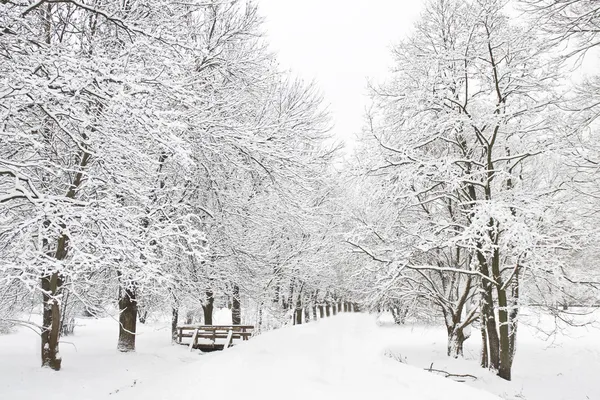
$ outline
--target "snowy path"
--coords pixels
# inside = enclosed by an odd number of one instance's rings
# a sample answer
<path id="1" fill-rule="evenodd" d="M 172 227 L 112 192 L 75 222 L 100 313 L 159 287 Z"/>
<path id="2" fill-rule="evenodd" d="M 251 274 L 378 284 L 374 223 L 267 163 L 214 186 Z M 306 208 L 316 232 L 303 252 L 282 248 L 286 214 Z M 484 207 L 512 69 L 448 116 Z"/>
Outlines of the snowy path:
<path id="1" fill-rule="evenodd" d="M 109 398 L 113 400 L 139 398 L 150 400 L 182 398 L 217 396 L 220 400 L 233 399 L 368 399 L 382 396 L 415 400 L 436 399 L 489 400 L 498 398 L 485 392 L 431 374 L 420 369 L 404 365 L 383 356 L 384 346 L 378 339 L 377 328 L 371 315 L 345 314 L 326 320 L 300 326 L 286 328 L 267 333 L 248 342 L 225 351 L 202 356 L 201 360 L 167 372 L 157 380 L 139 382 L 133 387 L 122 390 Z"/>

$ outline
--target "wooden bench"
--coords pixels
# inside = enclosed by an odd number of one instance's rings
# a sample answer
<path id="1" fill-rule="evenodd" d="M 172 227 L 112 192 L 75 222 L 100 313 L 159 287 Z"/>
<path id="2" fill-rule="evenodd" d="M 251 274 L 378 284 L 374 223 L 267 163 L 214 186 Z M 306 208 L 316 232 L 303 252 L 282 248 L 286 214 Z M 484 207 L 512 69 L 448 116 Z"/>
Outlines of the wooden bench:
<path id="1" fill-rule="evenodd" d="M 222 350 L 233 345 L 233 339 L 239 339 L 246 341 L 251 337 L 254 326 L 250 325 L 177 325 L 178 335 L 178 344 L 189 345 L 190 351 L 195 348 L 204 351 L 209 351 Z M 191 338 L 190 343 L 184 343 L 183 338 Z M 203 342 L 199 343 L 199 339 L 207 339 L 209 343 Z M 216 339 L 226 339 L 221 343 L 216 343 Z"/>

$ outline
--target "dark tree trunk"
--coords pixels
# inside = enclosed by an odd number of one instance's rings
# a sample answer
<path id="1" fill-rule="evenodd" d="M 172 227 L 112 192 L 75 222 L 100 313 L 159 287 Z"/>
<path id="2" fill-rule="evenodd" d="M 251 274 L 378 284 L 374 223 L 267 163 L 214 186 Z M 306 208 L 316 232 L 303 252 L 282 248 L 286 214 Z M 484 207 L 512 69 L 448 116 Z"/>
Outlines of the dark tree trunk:
<path id="1" fill-rule="evenodd" d="M 486 329 L 485 323 L 481 323 L 481 327 L 482 347 L 480 364 L 482 368 L 489 368 L 489 364 L 488 351 L 487 349 L 488 345 Z"/>
<path id="2" fill-rule="evenodd" d="M 119 301 L 119 312 L 120 310 L 119 321 L 120 324 L 119 329 L 118 350 L 122 352 L 128 352 L 135 351 L 135 338 L 137 319 L 137 305 L 135 288 L 120 288 L 121 294 Z"/>
<path id="3" fill-rule="evenodd" d="M 239 286 L 234 284 L 233 288 L 232 303 L 232 324 L 235 325 L 241 325 L 241 311 L 239 291 Z"/>
<path id="4" fill-rule="evenodd" d="M 299 295 L 296 301 L 295 314 L 295 324 L 297 325 L 302 324 L 302 310 L 303 312 L 302 303 Z"/>
<path id="5" fill-rule="evenodd" d="M 323 306 L 325 307 L 326 315 L 328 317 L 330 317 L 331 313 L 330 315 L 330 306 L 328 305 Z"/>
<path id="6" fill-rule="evenodd" d="M 325 317 L 325 312 L 324 307 L 323 305 L 319 305 L 318 307 L 319 311 L 319 318 L 322 319 Z"/>
<path id="7" fill-rule="evenodd" d="M 447 355 L 454 358 L 463 357 L 463 352 L 464 342 L 466 339 L 463 329 L 456 327 L 448 327 L 448 336 Z"/>
<path id="8" fill-rule="evenodd" d="M 331 307 L 332 311 L 332 313 L 334 316 L 337 315 L 337 304 L 334 303 Z"/>
<path id="9" fill-rule="evenodd" d="M 43 329 L 41 335 L 41 349 L 42 367 L 48 367 L 56 371 L 60 370 L 62 361 L 59 355 L 60 321 L 60 308 L 59 303 L 56 297 L 59 294 L 62 283 L 58 273 L 55 272 L 49 276 L 43 277 L 41 282 L 41 286 L 43 291 Z"/>
<path id="10" fill-rule="evenodd" d="M 43 367 L 48 367 L 56 371 L 60 370 L 62 360 L 59 354 L 59 347 L 61 316 L 61 307 L 57 297 L 61 294 L 63 281 L 57 271 L 51 274 L 42 278 L 41 285 L 43 292 L 43 312 L 41 340 L 42 349 L 41 354 Z M 55 260 L 64 260 L 67 256 L 69 239 L 67 235 L 63 235 L 59 238 L 54 256 Z M 74 198 L 75 192 L 72 187 L 67 194 L 67 198 Z M 79 181 L 81 173 L 78 173 L 75 184 L 79 185 Z M 45 245 L 49 244 L 45 241 Z"/>
<path id="11" fill-rule="evenodd" d="M 312 307 L 312 318 L 315 322 L 317 319 L 317 307 L 318 306 L 314 305 Z"/>
<path id="12" fill-rule="evenodd" d="M 342 311 L 342 302 L 338 302 L 337 306 L 337 310 L 340 314 Z"/>
<path id="13" fill-rule="evenodd" d="M 310 313 L 310 309 L 307 305 L 304 309 L 304 318 L 305 322 L 309 322 L 311 320 Z"/>
<path id="14" fill-rule="evenodd" d="M 178 333 L 177 329 L 178 321 L 178 308 L 174 307 L 173 306 L 172 310 L 171 331 L 172 343 L 177 343 L 178 339 Z"/>
<path id="15" fill-rule="evenodd" d="M 506 289 L 500 273 L 500 258 L 498 249 L 495 249 L 493 254 L 492 265 L 492 270 L 494 279 L 498 284 L 496 287 L 498 305 L 499 329 L 499 361 L 498 376 L 506 380 L 511 380 L 512 356 L 511 352 L 510 325 L 508 317 L 508 302 Z"/>
<path id="16" fill-rule="evenodd" d="M 213 323 L 213 312 L 214 300 L 213 293 L 212 291 L 208 291 L 206 292 L 207 298 L 206 304 L 203 305 L 204 320 L 204 324 L 207 325 L 212 325 Z"/>
<path id="17" fill-rule="evenodd" d="M 481 283 L 482 295 L 480 306 L 480 311 L 481 322 L 485 327 L 485 336 L 487 340 L 487 353 L 486 355 L 488 368 L 498 371 L 500 364 L 500 341 L 497 330 L 496 318 L 494 312 L 493 289 L 491 282 L 486 279 L 482 279 Z M 478 250 L 477 255 L 480 271 L 485 276 L 490 276 L 489 272 L 488 263 L 484 255 Z M 484 364 L 482 358 L 482 365 Z"/>

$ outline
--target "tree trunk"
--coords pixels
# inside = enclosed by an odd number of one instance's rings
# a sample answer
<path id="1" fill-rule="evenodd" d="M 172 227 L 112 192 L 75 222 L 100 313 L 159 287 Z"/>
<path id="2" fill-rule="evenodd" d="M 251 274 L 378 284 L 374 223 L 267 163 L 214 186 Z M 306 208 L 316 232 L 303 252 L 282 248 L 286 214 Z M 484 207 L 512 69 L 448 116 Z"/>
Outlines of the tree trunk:
<path id="1" fill-rule="evenodd" d="M 203 305 L 204 320 L 204 324 L 207 325 L 212 325 L 213 323 L 213 312 L 214 300 L 213 293 L 212 291 L 208 291 L 206 292 L 207 298 L 206 304 Z"/>
<path id="2" fill-rule="evenodd" d="M 486 355 L 488 368 L 498 371 L 500 364 L 500 340 L 498 335 L 495 315 L 494 311 L 493 290 L 491 282 L 486 279 L 481 279 L 482 296 L 480 306 L 480 314 L 481 322 L 485 327 L 485 335 L 487 343 L 487 353 Z M 480 271 L 484 276 L 490 276 L 487 260 L 483 254 L 478 249 L 477 254 Z"/>
<path id="3" fill-rule="evenodd" d="M 480 364 L 482 368 L 489 368 L 488 347 L 486 328 L 485 324 L 482 321 L 481 326 L 482 347 Z"/>
<path id="4" fill-rule="evenodd" d="M 302 324 L 302 310 L 303 312 L 302 303 L 299 295 L 296 301 L 295 314 L 295 324 L 297 325 Z"/>
<path id="5" fill-rule="evenodd" d="M 330 317 L 330 306 L 328 305 L 323 306 L 325 307 L 326 315 L 328 317 Z"/>
<path id="6" fill-rule="evenodd" d="M 448 340 L 447 355 L 454 358 L 463 357 L 463 346 L 466 339 L 463 329 L 456 327 L 448 327 Z"/>
<path id="7" fill-rule="evenodd" d="M 337 304 L 333 303 L 332 307 L 331 305 L 332 313 L 334 316 L 337 315 Z"/>
<path id="8" fill-rule="evenodd" d="M 178 308 L 174 307 L 172 309 L 171 331 L 172 344 L 173 343 L 177 343 L 178 339 L 178 333 L 177 329 L 178 321 Z"/>
<path id="9" fill-rule="evenodd" d="M 314 305 L 312 307 L 312 318 L 315 322 L 317 319 L 317 307 L 318 306 Z"/>
<path id="10" fill-rule="evenodd" d="M 307 305 L 304 309 L 304 319 L 305 323 L 307 323 L 309 322 L 311 318 L 310 317 L 310 309 Z"/>
<path id="11" fill-rule="evenodd" d="M 241 325 L 241 311 L 239 291 L 239 286 L 234 284 L 233 288 L 232 303 L 232 324 L 235 325 Z"/>
<path id="12" fill-rule="evenodd" d="M 397 307 L 391 307 L 390 310 L 392 314 L 395 324 L 399 325 L 403 325 L 405 322 L 406 317 L 408 309 L 404 307 L 395 308 Z"/>
<path id="13" fill-rule="evenodd" d="M 323 305 L 319 305 L 318 307 L 319 311 L 319 318 L 322 319 L 325 317 L 325 312 L 324 307 Z"/>
<path id="14" fill-rule="evenodd" d="M 119 309 L 120 313 L 119 318 L 119 336 L 117 349 L 122 352 L 128 352 L 135 351 L 135 338 L 137 319 L 137 306 L 135 288 L 121 288 L 121 295 L 119 301 Z"/>
<path id="15" fill-rule="evenodd" d="M 500 258 L 498 250 L 496 248 L 493 254 L 492 265 L 492 269 L 494 280 L 498 283 L 496 287 L 498 305 L 499 329 L 499 348 L 500 354 L 499 361 L 498 376 L 506 380 L 511 380 L 512 355 L 511 354 L 510 326 L 508 316 L 508 303 L 506 290 L 500 274 Z"/>
<path id="16" fill-rule="evenodd" d="M 58 273 L 54 272 L 53 274 L 42 278 L 41 285 L 43 292 L 43 329 L 41 335 L 41 345 L 42 349 L 41 353 L 42 363 L 42 367 L 48 367 L 57 371 L 61 369 L 61 364 L 62 360 L 59 354 L 60 312 L 60 307 L 57 297 L 59 294 L 62 283 Z"/>

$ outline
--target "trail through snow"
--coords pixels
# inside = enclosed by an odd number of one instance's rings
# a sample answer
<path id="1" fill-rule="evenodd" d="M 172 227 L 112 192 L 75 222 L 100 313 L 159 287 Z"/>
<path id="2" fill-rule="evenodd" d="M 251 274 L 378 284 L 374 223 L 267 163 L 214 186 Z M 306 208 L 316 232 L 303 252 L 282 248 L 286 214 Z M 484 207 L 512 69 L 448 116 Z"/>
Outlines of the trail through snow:
<path id="1" fill-rule="evenodd" d="M 420 369 L 402 364 L 384 356 L 385 345 L 378 340 L 377 329 L 372 316 L 357 314 L 343 314 L 336 317 L 314 323 L 272 331 L 233 348 L 205 356 L 199 361 L 166 373 L 157 380 L 141 382 L 136 386 L 119 392 L 113 399 L 142 398 L 146 400 L 218 396 L 220 400 L 233 399 L 342 399 L 399 398 L 417 400 L 457 399 L 464 400 L 490 400 L 498 398 L 483 391 L 433 375 Z"/>

